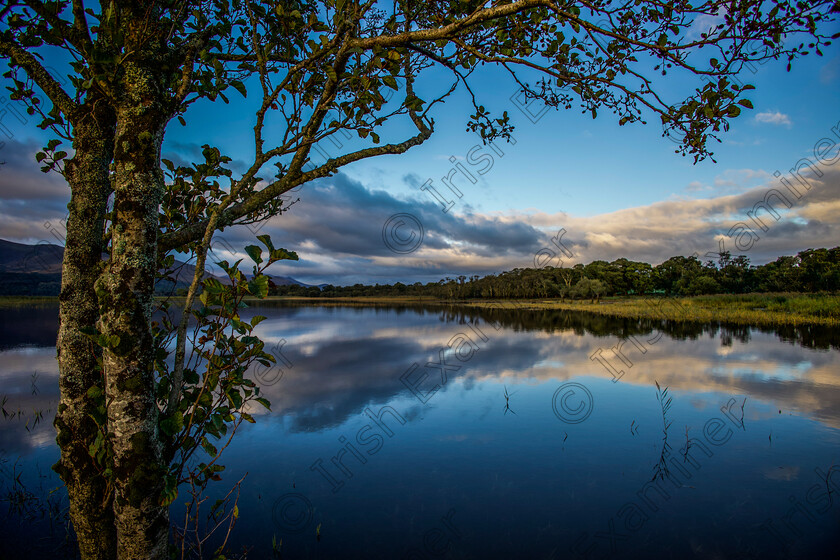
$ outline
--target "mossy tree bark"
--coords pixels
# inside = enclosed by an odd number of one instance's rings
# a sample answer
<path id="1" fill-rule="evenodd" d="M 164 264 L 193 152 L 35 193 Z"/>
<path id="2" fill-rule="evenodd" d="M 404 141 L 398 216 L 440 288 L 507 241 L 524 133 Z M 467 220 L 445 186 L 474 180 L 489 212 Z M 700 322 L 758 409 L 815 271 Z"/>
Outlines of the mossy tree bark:
<path id="1" fill-rule="evenodd" d="M 155 397 L 154 354 L 151 324 L 157 257 L 158 210 L 165 189 L 164 178 L 160 168 L 160 150 L 168 114 L 160 100 L 167 97 L 160 92 L 165 83 L 153 56 L 126 65 L 118 103 L 114 155 L 114 202 L 110 257 L 97 286 L 100 309 L 100 332 L 117 343 L 103 351 L 103 362 L 110 448 L 113 454 L 114 508 L 117 531 L 117 555 L 121 560 L 166 558 L 169 528 L 168 509 L 160 504 L 166 467 L 158 424 L 159 411 Z"/>
<path id="2" fill-rule="evenodd" d="M 99 349 L 81 331 L 95 326 L 98 316 L 94 284 L 101 270 L 105 214 L 110 190 L 109 165 L 113 155 L 114 113 L 102 102 L 81 117 L 74 139 L 75 156 L 65 165 L 65 176 L 71 188 L 71 200 L 68 206 L 67 231 L 63 261 L 59 312 L 60 322 L 57 344 L 57 354 L 59 365 L 60 402 L 54 423 L 62 457 L 54 467 L 68 488 L 70 517 L 78 539 L 81 557 L 86 560 L 114 559 L 116 552 L 116 532 L 111 504 L 112 496 L 102 465 L 98 465 L 89 452 L 90 445 L 96 440 L 98 428 L 94 418 L 99 403 L 87 395 L 92 388 L 104 389 L 102 373 L 98 364 Z"/>

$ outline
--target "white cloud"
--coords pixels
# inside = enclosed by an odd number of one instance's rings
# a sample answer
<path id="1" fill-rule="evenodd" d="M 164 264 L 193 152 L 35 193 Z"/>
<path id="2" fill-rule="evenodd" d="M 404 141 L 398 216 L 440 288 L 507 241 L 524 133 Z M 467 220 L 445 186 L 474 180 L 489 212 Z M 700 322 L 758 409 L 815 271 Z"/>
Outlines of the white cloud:
<path id="1" fill-rule="evenodd" d="M 562 227 L 568 232 L 561 241 L 575 256 L 564 260 L 564 265 L 625 257 L 657 264 L 672 256 L 716 251 L 722 238 L 728 251 L 747 254 L 755 265 L 811 247 L 836 246 L 840 235 L 840 166 L 820 163 L 807 177 L 808 191 L 796 177 L 788 173 L 783 184 L 763 171 L 743 168 L 723 171 L 708 185 L 697 182 L 687 186 L 692 196 L 674 196 L 667 200 L 589 216 L 547 212 L 532 208 L 505 212 L 456 211 L 443 213 L 440 204 L 428 198 L 399 198 L 388 192 L 371 189 L 341 173 L 306 185 L 300 192 L 300 202 L 283 214 L 270 219 L 260 233 L 270 233 L 276 244 L 298 252 L 302 260 L 277 262 L 269 272 L 278 275 L 288 275 L 310 284 L 327 283 L 349 285 L 356 283 L 434 281 L 446 276 L 496 273 L 518 267 L 534 266 L 536 252 L 553 246 L 551 240 Z M 66 194 L 52 184 L 30 189 L 31 199 L 20 200 L 24 197 L 6 172 L 0 176 L 0 238 L 28 242 L 40 240 L 49 233 L 43 226 L 66 215 Z M 411 254 L 395 254 L 383 243 L 383 226 L 396 212 L 414 215 L 424 227 L 423 243 Z M 221 252 L 241 253 L 243 247 L 253 243 L 253 234 L 243 226 L 226 229 L 215 238 Z M 740 221 L 754 229 L 758 238 L 751 249 L 739 249 L 727 232 Z M 765 228 L 750 219 L 746 212 L 758 213 L 757 206 L 772 188 L 778 189 L 791 205 L 776 199 L 770 201 L 778 216 L 764 209 L 758 214 Z M 798 187 L 803 194 L 798 200 L 786 185 Z"/>
<path id="2" fill-rule="evenodd" d="M 792 123 L 788 115 L 777 111 L 767 111 L 756 114 L 755 117 L 756 122 L 769 124 L 790 126 Z"/>
<path id="3" fill-rule="evenodd" d="M 700 14 L 692 21 L 687 33 L 687 38 L 692 40 L 700 38 L 702 33 L 710 34 L 714 34 L 716 30 L 716 26 L 725 22 L 725 11 L 722 7 L 716 14 Z"/>
<path id="4" fill-rule="evenodd" d="M 736 194 L 755 187 L 772 180 L 770 174 L 763 170 L 743 169 L 729 169 L 717 175 L 716 174 L 712 186 L 698 181 L 694 181 L 690 183 L 685 187 L 684 191 L 688 193 L 703 193 L 718 196 L 726 194 Z"/>

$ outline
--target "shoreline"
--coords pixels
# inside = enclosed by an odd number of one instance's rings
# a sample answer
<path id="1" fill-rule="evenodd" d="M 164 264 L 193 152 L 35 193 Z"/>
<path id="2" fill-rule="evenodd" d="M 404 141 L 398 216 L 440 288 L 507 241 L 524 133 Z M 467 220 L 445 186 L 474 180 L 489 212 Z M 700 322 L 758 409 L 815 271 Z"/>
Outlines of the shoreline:
<path id="1" fill-rule="evenodd" d="M 485 308 L 507 306 L 525 310 L 560 310 L 584 312 L 621 318 L 698 322 L 702 323 L 719 322 L 750 326 L 789 326 L 810 325 L 828 327 L 840 327 L 840 296 L 819 294 L 744 294 L 683 297 L 650 297 L 630 296 L 607 298 L 595 303 L 588 301 L 532 300 L 528 302 L 521 302 L 517 300 L 466 302 L 462 305 Z"/>
<path id="2" fill-rule="evenodd" d="M 522 300 L 514 299 L 484 300 L 448 300 L 427 296 L 363 296 L 328 298 L 317 297 L 271 296 L 261 300 L 247 299 L 248 304 L 294 302 L 332 306 L 341 305 L 422 304 L 469 307 L 486 309 L 525 310 L 533 311 L 555 310 L 590 313 L 622 318 L 701 322 L 716 322 L 760 326 L 810 325 L 830 327 L 840 326 L 840 295 L 829 294 L 775 293 L 694 296 L 690 297 L 636 296 L 613 296 L 596 302 L 547 298 Z M 57 304 L 60 299 L 56 296 L 0 296 L 0 307 Z M 184 299 L 173 296 L 175 301 Z"/>

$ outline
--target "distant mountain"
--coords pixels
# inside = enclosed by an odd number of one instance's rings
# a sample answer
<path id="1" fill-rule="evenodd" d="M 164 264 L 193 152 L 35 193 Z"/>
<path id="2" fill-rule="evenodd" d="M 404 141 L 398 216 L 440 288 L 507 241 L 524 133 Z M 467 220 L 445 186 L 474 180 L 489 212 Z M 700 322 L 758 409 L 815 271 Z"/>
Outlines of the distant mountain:
<path id="1" fill-rule="evenodd" d="M 61 276 L 60 272 L 63 253 L 63 247 L 56 245 L 45 243 L 29 245 L 0 240 L 0 295 L 12 295 L 16 296 L 33 295 L 58 295 L 60 291 Z"/>
<path id="2" fill-rule="evenodd" d="M 305 287 L 310 287 L 311 285 L 306 284 L 299 281 L 291 277 L 285 276 L 273 276 L 269 275 L 269 279 L 277 286 L 286 285 L 297 285 Z"/>
<path id="3" fill-rule="evenodd" d="M 31 295 L 59 295 L 61 282 L 61 268 L 64 248 L 58 245 L 43 243 L 31 245 L 17 243 L 0 239 L 0 295 L 26 296 Z M 172 280 L 160 280 L 155 288 L 157 293 L 173 293 L 180 289 L 187 289 L 191 283 L 195 273 L 195 265 L 176 261 Z M 268 276 L 275 285 L 291 285 L 310 286 L 287 276 Z M 229 283 L 227 279 L 205 272 L 205 275 L 217 278 L 221 283 Z"/>
<path id="4" fill-rule="evenodd" d="M 63 247 L 54 244 L 42 243 L 34 245 L 21 244 L 0 239 L 0 272 L 23 273 L 60 274 L 63 255 Z"/>
<path id="5" fill-rule="evenodd" d="M 188 288 L 191 283 L 195 273 L 195 266 L 188 264 L 181 263 L 181 267 L 178 272 L 176 289 L 181 288 Z M 289 276 L 278 276 L 266 275 L 272 283 L 277 286 L 294 285 L 305 287 L 311 287 L 311 285 L 303 283 Z M 215 278 L 225 285 L 230 285 L 230 280 L 225 276 L 215 275 L 205 272 L 206 275 Z M 160 281 L 157 288 L 157 292 L 165 292 Z M 171 290 L 171 281 L 166 289 Z M 179 263 L 176 260 L 176 267 Z"/>
<path id="6" fill-rule="evenodd" d="M 172 281 L 164 279 L 158 281 L 155 289 L 156 293 L 163 294 L 173 294 L 179 290 L 187 290 L 191 284 L 194 277 L 196 268 L 194 265 L 176 260 L 173 265 L 173 269 L 170 274 L 174 274 L 174 277 L 170 276 L 175 280 L 174 287 Z M 227 277 L 220 277 L 210 273 L 205 270 L 204 277 L 210 277 L 215 278 L 224 284 L 230 283 Z"/>

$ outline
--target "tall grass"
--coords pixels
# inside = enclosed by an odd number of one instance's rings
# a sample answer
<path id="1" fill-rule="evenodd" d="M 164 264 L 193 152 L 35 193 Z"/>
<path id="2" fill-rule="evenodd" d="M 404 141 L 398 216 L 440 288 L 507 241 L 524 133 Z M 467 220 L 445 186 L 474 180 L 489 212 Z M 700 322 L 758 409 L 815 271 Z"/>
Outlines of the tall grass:
<path id="1" fill-rule="evenodd" d="M 695 321 L 700 322 L 717 321 L 748 325 L 762 325 L 773 326 L 809 324 L 827 326 L 840 326 L 840 295 L 823 294 L 773 293 L 768 294 L 718 295 L 674 298 L 644 297 L 628 297 L 603 299 L 600 303 L 552 300 L 538 301 L 518 306 L 522 308 L 579 310 L 603 315 L 630 318 L 666 319 L 676 321 Z M 489 302 L 479 302 L 471 305 L 486 307 Z"/>
<path id="2" fill-rule="evenodd" d="M 58 296 L 0 296 L 0 307 L 24 307 L 34 305 L 53 305 L 58 304 L 59 300 Z"/>
<path id="3" fill-rule="evenodd" d="M 780 293 L 778 294 L 755 294 L 735 295 L 701 296 L 694 298 L 700 305 L 713 309 L 724 307 L 729 309 L 754 310 L 765 310 L 772 313 L 782 313 L 840 320 L 840 295 L 818 294 L 802 294 Z"/>

